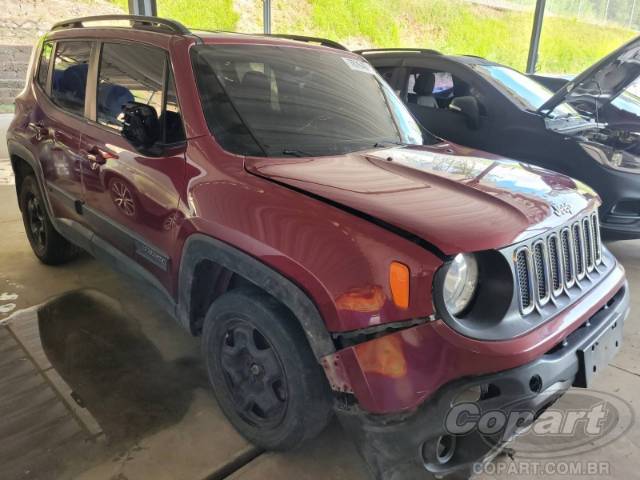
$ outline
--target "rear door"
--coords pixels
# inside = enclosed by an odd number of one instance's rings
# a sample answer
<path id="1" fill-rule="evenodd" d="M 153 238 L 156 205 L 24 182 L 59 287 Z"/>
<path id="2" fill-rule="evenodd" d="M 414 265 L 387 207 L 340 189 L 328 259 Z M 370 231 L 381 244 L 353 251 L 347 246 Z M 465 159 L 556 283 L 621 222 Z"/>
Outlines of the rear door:
<path id="1" fill-rule="evenodd" d="M 32 142 L 36 147 L 38 159 L 41 164 L 46 188 L 49 194 L 54 215 L 59 218 L 83 223 L 80 208 L 83 198 L 81 175 L 80 134 L 85 123 L 86 89 L 89 61 L 94 43 L 86 40 L 44 42 L 36 83 L 38 106 L 29 125 Z"/>
<path id="2" fill-rule="evenodd" d="M 95 56 L 95 69 L 90 76 L 91 109 L 89 121 L 83 130 L 81 149 L 83 158 L 82 171 L 85 194 L 84 214 L 97 237 L 96 241 L 107 248 L 115 248 L 138 263 L 167 285 L 172 266 L 171 255 L 176 238 L 177 225 L 181 220 L 178 208 L 180 192 L 184 190 L 185 155 L 186 143 L 168 52 L 156 47 L 141 44 L 104 42 L 100 44 Z M 122 135 L 122 106 L 133 101 L 152 106 L 156 112 L 163 130 L 161 142 L 145 152 L 137 151 Z"/>

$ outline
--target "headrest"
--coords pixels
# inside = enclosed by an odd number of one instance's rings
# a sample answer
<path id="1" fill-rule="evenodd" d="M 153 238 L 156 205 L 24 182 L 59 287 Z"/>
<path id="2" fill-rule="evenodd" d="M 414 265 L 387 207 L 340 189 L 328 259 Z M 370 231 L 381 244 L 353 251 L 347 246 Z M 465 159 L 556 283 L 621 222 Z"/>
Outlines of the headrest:
<path id="1" fill-rule="evenodd" d="M 414 87 L 414 92 L 418 95 L 432 95 L 435 84 L 435 75 L 432 73 L 421 73 L 416 80 Z"/>
<path id="2" fill-rule="evenodd" d="M 86 63 L 69 66 L 64 72 L 61 80 L 59 84 L 60 91 L 66 93 L 71 93 L 78 98 L 84 99 L 85 94 L 88 69 L 88 64 Z"/>
<path id="3" fill-rule="evenodd" d="M 248 94 L 253 97 L 268 97 L 271 88 L 269 78 L 263 73 L 255 71 L 250 71 L 245 74 L 242 80 L 241 85 L 244 94 Z"/>

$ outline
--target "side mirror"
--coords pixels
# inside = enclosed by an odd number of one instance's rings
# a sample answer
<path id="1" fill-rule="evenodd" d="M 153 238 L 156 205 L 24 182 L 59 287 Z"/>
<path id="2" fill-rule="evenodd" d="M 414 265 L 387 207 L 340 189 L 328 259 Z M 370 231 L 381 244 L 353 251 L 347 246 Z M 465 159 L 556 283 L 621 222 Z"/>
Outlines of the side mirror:
<path id="1" fill-rule="evenodd" d="M 479 104 L 476 98 L 472 96 L 460 96 L 462 97 L 457 97 L 452 100 L 449 107 L 452 110 L 462 113 L 466 118 L 468 127 L 472 129 L 478 129 L 480 125 L 480 111 Z"/>
<path id="2" fill-rule="evenodd" d="M 160 140 L 160 134 L 161 130 L 157 112 L 154 108 L 148 105 L 137 102 L 128 102 L 123 107 L 122 114 L 122 119 L 123 127 L 121 132 L 122 136 L 126 139 L 137 149 L 142 150 L 146 150 L 150 148 Z"/>

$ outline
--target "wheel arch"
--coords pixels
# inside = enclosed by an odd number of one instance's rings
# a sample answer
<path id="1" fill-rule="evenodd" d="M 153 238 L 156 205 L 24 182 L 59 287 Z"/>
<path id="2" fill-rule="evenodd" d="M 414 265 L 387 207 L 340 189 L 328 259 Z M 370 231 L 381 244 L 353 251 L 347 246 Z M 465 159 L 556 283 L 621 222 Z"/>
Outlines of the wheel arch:
<path id="1" fill-rule="evenodd" d="M 223 242 L 202 234 L 192 234 L 185 242 L 179 270 L 178 304 L 177 315 L 184 327 L 194 334 L 198 334 L 203 315 L 217 297 L 229 289 L 230 285 L 240 279 L 242 283 L 247 282 L 258 287 L 282 303 L 295 316 L 303 331 L 317 360 L 335 351 L 335 346 L 317 306 L 307 293 L 285 276 L 251 256 Z"/>

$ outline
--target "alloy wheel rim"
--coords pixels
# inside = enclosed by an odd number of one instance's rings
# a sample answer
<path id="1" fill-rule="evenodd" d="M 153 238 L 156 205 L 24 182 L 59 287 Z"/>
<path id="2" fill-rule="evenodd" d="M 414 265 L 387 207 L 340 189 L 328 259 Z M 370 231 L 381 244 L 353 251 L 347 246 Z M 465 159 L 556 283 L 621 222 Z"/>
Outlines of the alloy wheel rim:
<path id="1" fill-rule="evenodd" d="M 283 365 L 273 347 L 260 331 L 249 323 L 238 319 L 230 323 L 224 336 L 220 350 L 220 363 L 226 382 L 238 414 L 248 423 L 263 428 L 273 427 L 280 424 L 286 412 L 288 403 L 288 394 L 287 383 Z"/>
<path id="2" fill-rule="evenodd" d="M 33 195 L 30 195 L 27 201 L 27 212 L 30 237 L 39 249 L 42 250 L 46 247 L 46 239 L 45 216 L 38 198 Z"/>
<path id="3" fill-rule="evenodd" d="M 112 198 L 116 206 L 128 216 L 133 216 L 135 213 L 135 203 L 133 199 L 133 196 L 129 188 L 122 182 L 117 181 L 113 182 L 111 188 Z"/>

